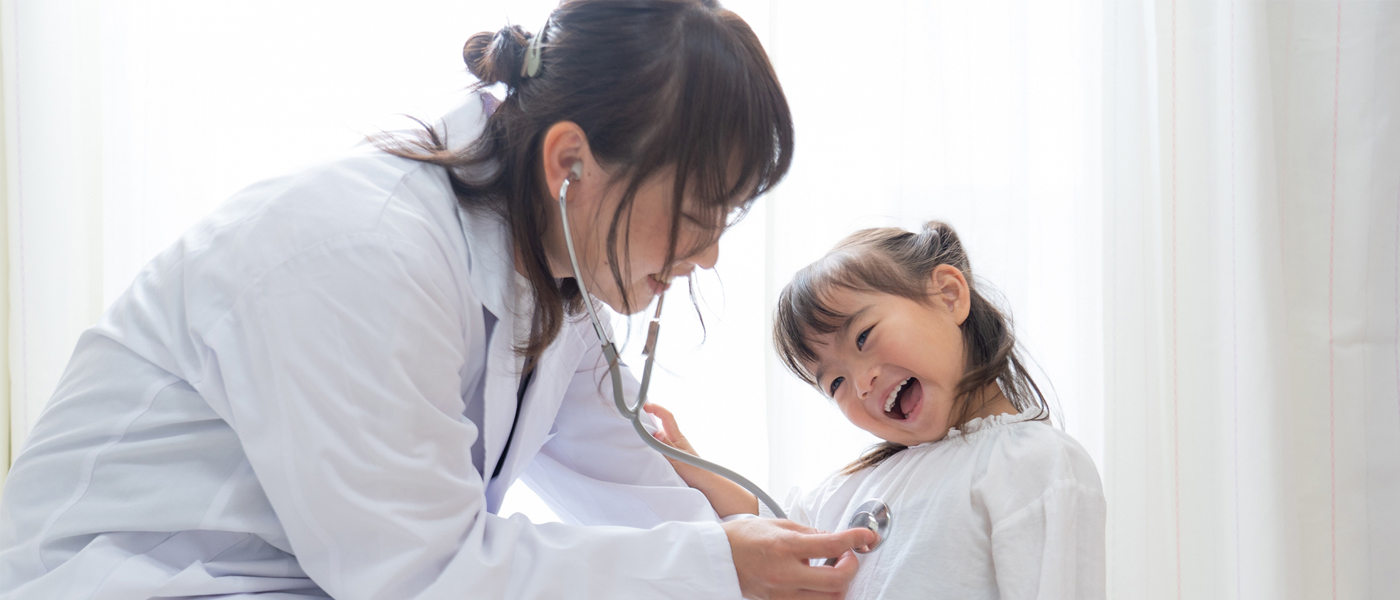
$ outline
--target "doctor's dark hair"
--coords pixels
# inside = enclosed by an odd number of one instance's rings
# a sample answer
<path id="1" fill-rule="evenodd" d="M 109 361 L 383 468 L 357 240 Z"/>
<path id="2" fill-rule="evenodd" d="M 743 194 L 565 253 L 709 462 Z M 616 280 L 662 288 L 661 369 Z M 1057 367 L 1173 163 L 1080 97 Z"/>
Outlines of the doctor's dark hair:
<path id="1" fill-rule="evenodd" d="M 788 171 L 793 151 L 793 125 L 785 96 L 759 39 L 744 21 L 712 0 L 567 0 L 553 11 L 540 35 L 541 60 L 538 73 L 526 78 L 521 69 L 534 36 L 517 25 L 471 36 L 462 52 L 468 69 L 485 86 L 503 83 L 508 91 L 476 141 L 462 151 L 451 151 L 431 126 L 420 139 L 382 138 L 379 146 L 396 155 L 447 167 L 452 187 L 464 208 L 494 211 L 505 220 L 537 299 L 531 336 L 518 352 L 536 358 L 557 336 L 564 319 L 581 313 L 584 300 L 573 277 L 556 279 L 548 265 L 543 240 L 552 227 L 546 207 L 557 191 L 547 189 L 540 159 L 544 135 L 552 125 L 566 120 L 582 127 L 593 155 L 613 172 L 624 193 L 607 231 L 608 256 L 615 284 L 622 290 L 632 275 L 621 270 L 630 247 L 627 232 L 635 196 L 646 179 L 675 170 L 667 265 L 706 247 L 676 248 L 683 215 L 712 226 L 712 242 L 725 230 L 727 214 L 737 203 L 741 217 L 753 200 L 775 186 Z M 687 191 L 693 202 L 681 210 Z"/>
<path id="2" fill-rule="evenodd" d="M 985 397 L 984 391 L 994 382 L 1019 412 L 1035 411 L 1037 420 L 1048 419 L 1050 412 L 1046 399 L 1025 367 L 1017 345 L 1010 317 L 988 299 L 974 279 L 967 253 L 952 226 L 932 220 L 918 234 L 896 228 L 865 229 L 848 236 L 823 258 L 799 271 L 778 298 L 773 336 L 776 348 L 785 366 L 805 382 L 820 389 L 820 384 L 811 368 L 818 360 L 814 338 L 836 332 L 848 316 L 832 307 L 833 293 L 839 290 L 889 294 L 931 304 L 929 284 L 935 267 L 948 264 L 961 271 L 969 287 L 970 311 L 960 328 L 965 352 L 964 373 L 956 389 L 952 426 L 959 427 L 994 399 Z M 877 444 L 844 470 L 847 474 L 879 464 L 907 447 L 888 441 Z"/>

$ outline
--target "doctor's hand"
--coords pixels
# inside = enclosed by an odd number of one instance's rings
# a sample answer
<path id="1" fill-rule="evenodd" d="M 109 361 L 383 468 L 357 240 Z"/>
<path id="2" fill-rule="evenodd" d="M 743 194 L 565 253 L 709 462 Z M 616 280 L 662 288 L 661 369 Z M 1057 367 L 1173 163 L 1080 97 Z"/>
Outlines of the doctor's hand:
<path id="1" fill-rule="evenodd" d="M 876 534 L 866 529 L 852 529 L 835 533 L 822 533 L 786 520 L 760 519 L 743 519 L 722 524 L 729 540 L 741 590 L 745 598 L 767 600 L 798 598 L 843 598 L 858 569 L 858 561 L 852 549 L 876 543 Z M 809 566 L 809 559 L 817 559 L 839 555 L 839 561 L 833 566 Z"/>

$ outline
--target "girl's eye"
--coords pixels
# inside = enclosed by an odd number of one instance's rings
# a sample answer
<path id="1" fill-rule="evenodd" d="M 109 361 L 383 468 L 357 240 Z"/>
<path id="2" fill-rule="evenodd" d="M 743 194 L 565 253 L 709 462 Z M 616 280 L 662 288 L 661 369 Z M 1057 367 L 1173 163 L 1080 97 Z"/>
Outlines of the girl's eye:
<path id="1" fill-rule="evenodd" d="M 844 377 L 836 377 L 832 382 L 829 387 L 829 392 L 832 397 L 834 397 L 838 388 L 844 380 Z"/>
<path id="2" fill-rule="evenodd" d="M 873 325 L 860 333 L 856 340 L 857 349 L 862 350 L 866 340 L 869 334 L 874 326 Z"/>

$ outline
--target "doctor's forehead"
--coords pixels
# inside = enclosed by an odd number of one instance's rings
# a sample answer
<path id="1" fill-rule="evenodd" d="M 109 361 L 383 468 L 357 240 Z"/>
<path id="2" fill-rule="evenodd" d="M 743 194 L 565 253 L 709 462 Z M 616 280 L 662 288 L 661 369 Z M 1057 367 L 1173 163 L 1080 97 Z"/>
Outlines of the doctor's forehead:
<path id="1" fill-rule="evenodd" d="M 728 156 L 728 165 L 722 168 L 715 165 L 695 165 L 685 174 L 683 195 L 687 207 L 703 206 L 703 210 L 729 212 L 744 208 L 751 204 L 761 192 L 761 174 L 754 171 L 741 153 L 736 151 Z M 678 172 L 673 164 L 666 172 L 671 176 L 674 183 Z"/>

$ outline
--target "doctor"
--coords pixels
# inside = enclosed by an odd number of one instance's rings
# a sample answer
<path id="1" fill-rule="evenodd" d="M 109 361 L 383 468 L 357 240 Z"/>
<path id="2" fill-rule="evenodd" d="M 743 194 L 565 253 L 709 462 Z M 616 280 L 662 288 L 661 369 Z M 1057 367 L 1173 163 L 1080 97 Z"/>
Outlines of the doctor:
<path id="1" fill-rule="evenodd" d="M 387 138 L 353 156 L 245 189 L 156 258 L 80 341 L 63 377 L 11 472 L 0 509 L 0 597 L 11 600 L 199 597 L 276 599 L 603 598 L 840 597 L 857 569 L 849 549 L 873 542 L 868 531 L 820 534 L 788 522 L 757 519 L 720 523 L 702 495 L 686 487 L 664 459 L 641 443 L 602 390 L 607 369 L 581 303 L 593 300 L 625 315 L 641 310 L 675 277 L 714 265 L 725 220 L 781 180 L 790 163 L 793 133 L 785 97 L 754 34 L 738 16 L 700 0 L 569 0 L 534 38 L 516 26 L 472 37 L 464 52 L 469 69 L 485 83 L 505 82 L 509 91 L 501 102 L 481 92 L 420 136 Z M 508 486 L 523 476 L 569 524 L 539 524 L 495 515 Z M 570 223 L 591 298 L 581 298 L 568 263 L 555 196 L 575 164 L 582 169 L 567 193 Z M 810 567 L 804 559 L 839 555 L 837 567 Z"/>

